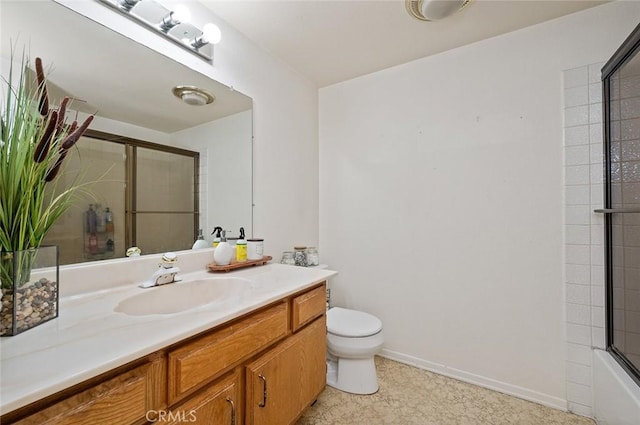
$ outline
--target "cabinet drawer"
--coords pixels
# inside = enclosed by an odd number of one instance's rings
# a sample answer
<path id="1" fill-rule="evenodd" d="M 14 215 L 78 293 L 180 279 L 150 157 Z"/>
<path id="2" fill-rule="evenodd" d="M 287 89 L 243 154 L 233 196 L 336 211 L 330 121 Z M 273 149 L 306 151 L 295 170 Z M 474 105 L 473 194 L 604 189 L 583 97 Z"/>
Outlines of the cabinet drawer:
<path id="1" fill-rule="evenodd" d="M 309 322 L 325 313 L 326 309 L 326 283 L 321 286 L 292 299 L 292 329 L 295 332 Z"/>
<path id="2" fill-rule="evenodd" d="M 154 398 L 155 386 L 163 384 L 154 381 L 153 376 L 157 369 L 150 364 L 146 364 L 130 371 L 126 372 L 57 403 L 17 422 L 21 425 L 33 424 L 42 425 L 54 424 L 59 425 L 92 425 L 106 423 L 120 423 L 125 424 L 143 421 L 148 412 L 162 407 L 154 404 Z"/>
<path id="3" fill-rule="evenodd" d="M 168 396 L 170 405 L 192 391 L 224 372 L 231 367 L 288 334 L 288 310 L 286 302 L 277 305 L 259 313 L 253 314 L 228 326 L 213 332 L 170 352 L 168 358 Z"/>

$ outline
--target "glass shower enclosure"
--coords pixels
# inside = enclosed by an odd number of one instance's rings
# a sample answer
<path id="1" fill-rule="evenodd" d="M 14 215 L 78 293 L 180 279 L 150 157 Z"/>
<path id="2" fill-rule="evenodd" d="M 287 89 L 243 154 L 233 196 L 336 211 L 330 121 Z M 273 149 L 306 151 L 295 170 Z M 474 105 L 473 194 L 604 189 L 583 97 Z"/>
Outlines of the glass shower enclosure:
<path id="1" fill-rule="evenodd" d="M 605 214 L 605 232 L 607 335 L 607 349 L 636 382 L 640 385 L 640 53 L 640 24 L 602 69 L 602 77 L 604 94 L 605 180 L 604 209 L 596 211 Z"/>

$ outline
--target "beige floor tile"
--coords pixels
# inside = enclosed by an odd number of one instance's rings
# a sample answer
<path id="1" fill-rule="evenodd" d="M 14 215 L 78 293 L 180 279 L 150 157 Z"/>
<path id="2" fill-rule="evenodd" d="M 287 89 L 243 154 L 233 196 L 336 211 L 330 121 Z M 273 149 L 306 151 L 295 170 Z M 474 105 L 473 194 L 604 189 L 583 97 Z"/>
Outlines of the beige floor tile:
<path id="1" fill-rule="evenodd" d="M 320 395 L 316 404 L 305 411 L 296 425 L 485 425 L 594 425 L 592 420 L 523 400 L 376 356 L 380 390 L 375 394 L 368 396 L 355 395 L 342 392 L 329 387 Z"/>

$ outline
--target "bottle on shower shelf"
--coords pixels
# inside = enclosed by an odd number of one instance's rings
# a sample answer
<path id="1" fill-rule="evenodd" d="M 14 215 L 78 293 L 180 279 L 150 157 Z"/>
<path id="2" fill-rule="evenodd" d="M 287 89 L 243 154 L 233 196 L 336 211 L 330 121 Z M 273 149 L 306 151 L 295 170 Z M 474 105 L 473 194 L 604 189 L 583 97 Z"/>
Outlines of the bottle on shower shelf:
<path id="1" fill-rule="evenodd" d="M 86 218 L 87 233 L 95 235 L 97 231 L 97 215 L 93 204 L 90 204 L 88 209 L 85 214 Z"/>
<path id="2" fill-rule="evenodd" d="M 114 232 L 114 228 L 113 215 L 109 207 L 106 207 L 106 209 L 104 213 L 105 226 L 105 230 L 108 234 Z"/>
<path id="3" fill-rule="evenodd" d="M 89 235 L 89 253 L 92 254 L 96 254 L 98 251 L 97 237 L 95 233 L 93 233 Z"/>
<path id="4" fill-rule="evenodd" d="M 102 208 L 101 204 L 96 204 L 95 215 L 96 213 L 96 231 L 99 233 L 105 232 L 106 221 L 105 218 L 105 214 Z"/>

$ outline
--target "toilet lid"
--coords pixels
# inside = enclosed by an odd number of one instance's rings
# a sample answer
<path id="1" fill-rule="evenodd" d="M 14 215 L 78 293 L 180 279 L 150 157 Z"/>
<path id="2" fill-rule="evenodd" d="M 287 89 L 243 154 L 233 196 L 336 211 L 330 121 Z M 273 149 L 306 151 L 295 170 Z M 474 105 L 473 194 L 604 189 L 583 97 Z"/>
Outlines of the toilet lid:
<path id="1" fill-rule="evenodd" d="M 382 322 L 376 317 L 370 314 L 364 312 L 346 309 L 338 307 L 333 307 L 327 313 L 327 328 L 329 333 L 339 336 L 348 337 L 364 337 L 374 335 L 382 330 Z"/>

